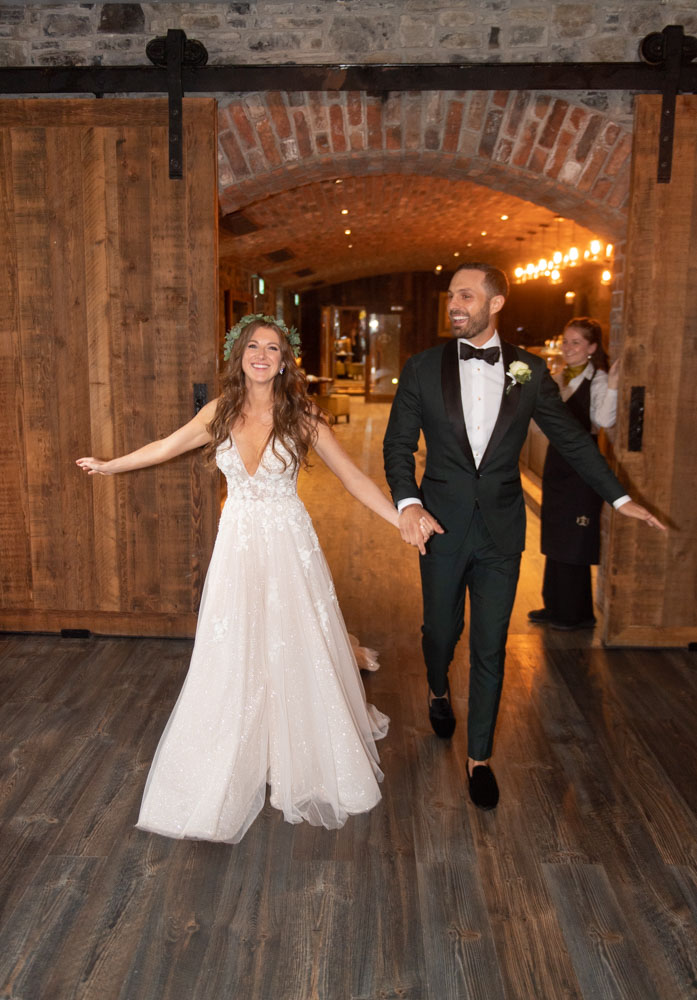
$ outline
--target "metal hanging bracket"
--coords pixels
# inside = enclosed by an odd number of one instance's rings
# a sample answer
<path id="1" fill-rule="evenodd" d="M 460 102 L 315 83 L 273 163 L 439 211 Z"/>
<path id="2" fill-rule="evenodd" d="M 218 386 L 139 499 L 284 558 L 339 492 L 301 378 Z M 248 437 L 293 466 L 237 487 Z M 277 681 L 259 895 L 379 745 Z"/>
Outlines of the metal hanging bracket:
<path id="1" fill-rule="evenodd" d="M 183 175 L 183 93 L 182 70 L 184 66 L 203 66 L 207 64 L 208 52 L 199 41 L 187 39 L 185 32 L 180 29 L 169 29 L 166 36 L 152 39 L 146 47 L 146 55 L 154 65 L 165 68 L 168 98 L 169 122 L 169 179 L 181 179 Z"/>
<path id="2" fill-rule="evenodd" d="M 671 179 L 675 120 L 676 97 L 680 88 L 681 68 L 691 62 L 697 54 L 697 39 L 691 36 L 685 36 L 683 26 L 679 25 L 669 25 L 660 32 L 654 32 L 644 38 L 640 46 L 640 56 L 647 64 L 664 68 L 664 80 L 659 142 L 657 183 L 669 183 Z"/>

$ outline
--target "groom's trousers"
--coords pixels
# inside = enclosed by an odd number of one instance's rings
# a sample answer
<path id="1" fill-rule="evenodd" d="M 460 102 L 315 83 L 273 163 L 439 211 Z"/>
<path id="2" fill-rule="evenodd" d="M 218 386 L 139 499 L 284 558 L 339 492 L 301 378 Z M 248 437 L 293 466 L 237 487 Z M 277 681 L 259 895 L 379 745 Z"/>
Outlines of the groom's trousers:
<path id="1" fill-rule="evenodd" d="M 494 544 L 479 510 L 475 509 L 464 543 L 453 552 L 439 552 L 437 543 L 420 561 L 423 601 L 422 645 L 430 690 L 437 696 L 444 695 L 447 685 L 448 669 L 464 626 L 465 591 L 470 593 L 470 673 L 468 715 L 468 755 L 475 760 L 486 760 L 490 757 L 503 680 L 506 640 L 519 575 L 521 555 L 502 555 Z"/>

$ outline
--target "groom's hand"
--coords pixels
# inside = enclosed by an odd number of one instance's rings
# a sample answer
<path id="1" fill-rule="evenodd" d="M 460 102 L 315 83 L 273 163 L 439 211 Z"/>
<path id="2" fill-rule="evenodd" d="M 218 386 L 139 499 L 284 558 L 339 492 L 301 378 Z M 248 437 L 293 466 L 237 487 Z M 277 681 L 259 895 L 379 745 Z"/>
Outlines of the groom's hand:
<path id="1" fill-rule="evenodd" d="M 426 552 L 425 544 L 434 533 L 443 533 L 443 529 L 437 520 L 422 507 L 418 504 L 411 504 L 401 510 L 399 517 L 399 528 L 401 536 L 406 543 L 417 547 L 423 556 Z"/>

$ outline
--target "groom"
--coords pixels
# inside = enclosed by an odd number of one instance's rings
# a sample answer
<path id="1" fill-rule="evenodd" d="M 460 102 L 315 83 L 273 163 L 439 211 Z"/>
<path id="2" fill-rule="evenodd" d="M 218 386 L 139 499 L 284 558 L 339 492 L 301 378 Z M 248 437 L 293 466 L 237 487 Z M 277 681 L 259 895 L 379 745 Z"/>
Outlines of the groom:
<path id="1" fill-rule="evenodd" d="M 470 798 L 478 808 L 493 809 L 499 800 L 498 785 L 489 764 L 503 679 L 506 640 L 525 539 L 525 509 L 517 461 L 533 418 L 557 449 L 595 491 L 624 514 L 663 526 L 627 495 L 586 432 L 566 408 L 543 360 L 498 338 L 495 321 L 508 293 L 508 280 L 501 270 L 485 263 L 465 263 L 454 273 L 448 293 L 452 340 L 411 357 L 403 369 L 384 440 L 385 473 L 398 511 L 402 539 L 419 547 L 423 602 L 422 646 L 429 686 L 429 719 L 436 735 L 448 739 L 456 728 L 448 684 L 448 669 L 464 625 L 465 590 L 470 594 L 470 676 L 468 718 L 468 782 Z M 420 485 L 416 484 L 414 456 L 422 430 L 426 445 L 426 469 Z M 426 551 L 422 538 L 431 533 L 431 540 Z"/>

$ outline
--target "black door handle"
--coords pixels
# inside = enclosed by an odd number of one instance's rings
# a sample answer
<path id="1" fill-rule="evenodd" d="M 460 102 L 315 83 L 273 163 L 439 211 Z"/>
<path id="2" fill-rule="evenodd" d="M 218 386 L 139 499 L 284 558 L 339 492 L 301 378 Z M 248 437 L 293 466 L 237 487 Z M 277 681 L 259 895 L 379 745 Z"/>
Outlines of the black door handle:
<path id="1" fill-rule="evenodd" d="M 194 383 L 193 386 L 194 414 L 195 415 L 205 406 L 208 401 L 208 391 L 206 383 Z"/>

